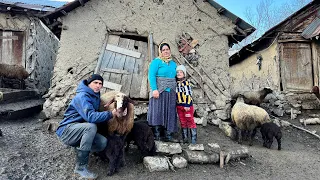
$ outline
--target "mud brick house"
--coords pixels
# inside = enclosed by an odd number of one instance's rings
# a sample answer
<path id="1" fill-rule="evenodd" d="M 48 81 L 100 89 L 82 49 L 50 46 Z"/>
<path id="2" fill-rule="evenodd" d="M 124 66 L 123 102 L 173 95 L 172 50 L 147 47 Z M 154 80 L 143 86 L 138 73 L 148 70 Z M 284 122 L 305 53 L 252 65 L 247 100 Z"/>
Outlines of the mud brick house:
<path id="1" fill-rule="evenodd" d="M 254 90 L 268 86 L 275 90 L 297 92 L 309 92 L 313 86 L 319 86 L 320 43 L 319 39 L 320 29 L 320 1 L 313 1 L 308 4 L 266 32 L 262 37 L 250 44 L 244 47 L 237 53 L 231 56 L 229 59 L 232 90 L 242 89 L 249 90 Z M 261 67 L 258 66 L 261 61 Z"/>
<path id="2" fill-rule="evenodd" d="M 54 10 L 55 8 L 36 5 L 32 5 L 20 3 L 4 2 L 0 2 L 0 64 L 17 65 L 24 67 L 29 74 L 28 80 L 33 88 L 37 88 L 42 94 L 46 92 L 50 86 L 50 78 L 52 77 L 52 73 L 56 57 L 56 53 L 59 45 L 59 41 L 53 33 L 41 22 L 40 18 L 46 13 Z"/>
<path id="3" fill-rule="evenodd" d="M 0 119 L 14 119 L 26 117 L 42 110 L 42 106 L 44 101 L 41 97 L 49 88 L 53 69 L 56 58 L 56 54 L 59 46 L 59 40 L 41 20 L 46 13 L 54 10 L 55 8 L 36 5 L 0 1 L 0 6 L 0 91 L 1 96 L 0 101 Z M 23 78 L 19 78 L 21 74 L 23 74 Z"/>
<path id="4" fill-rule="evenodd" d="M 171 45 L 172 55 L 177 63 L 186 65 L 191 79 L 195 85 L 194 100 L 198 103 L 213 105 L 210 112 L 222 119 L 227 119 L 229 115 L 230 86 L 228 70 L 229 66 L 228 59 L 228 50 L 231 45 L 251 34 L 255 29 L 244 21 L 227 10 L 212 0 L 204 1 L 183 0 L 179 1 L 159 0 L 155 1 L 139 0 L 132 1 L 126 0 L 117 1 L 99 0 L 80 0 L 69 3 L 53 12 L 47 14 L 45 18 L 47 22 L 61 22 L 61 33 L 60 46 L 49 93 L 46 95 L 47 99 L 44 105 L 45 111 L 48 117 L 62 115 L 69 101 L 74 95 L 79 81 L 86 78 L 94 72 L 101 74 L 105 80 L 105 90 L 113 89 L 125 92 L 133 99 L 148 101 L 148 89 L 147 74 L 149 64 L 153 57 L 157 56 L 157 50 L 156 45 L 164 41 Z M 194 66 L 186 60 L 179 51 L 178 42 L 184 37 L 194 40 L 194 49 L 198 55 L 197 66 Z"/>

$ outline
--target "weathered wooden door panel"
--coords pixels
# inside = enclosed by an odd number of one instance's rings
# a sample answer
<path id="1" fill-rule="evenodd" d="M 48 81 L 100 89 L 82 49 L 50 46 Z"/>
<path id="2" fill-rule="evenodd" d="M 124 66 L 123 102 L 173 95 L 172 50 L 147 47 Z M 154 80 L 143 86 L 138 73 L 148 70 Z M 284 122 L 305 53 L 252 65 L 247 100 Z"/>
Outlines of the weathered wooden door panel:
<path id="1" fill-rule="evenodd" d="M 24 46 L 24 32 L 6 31 L 2 31 L 0 34 L 1 38 L 0 39 L 0 63 L 14 65 L 14 64 L 19 65 L 23 65 L 21 66 L 25 67 L 24 58 L 23 60 Z"/>
<path id="2" fill-rule="evenodd" d="M 147 59 L 148 49 L 148 45 L 146 42 L 138 41 L 137 41 L 135 45 L 135 47 L 138 47 L 138 52 L 142 52 L 142 56 L 138 59 L 136 59 L 136 62 L 134 68 L 132 80 L 133 83 L 132 83 L 130 91 L 130 96 L 133 97 L 137 98 L 139 97 L 143 98 L 147 98 L 147 92 L 146 94 L 148 84 L 146 82 L 142 82 L 146 80 L 147 74 L 144 74 L 145 71 L 144 70 L 149 64 L 150 63 L 145 63 L 143 62 L 148 62 Z"/>
<path id="3" fill-rule="evenodd" d="M 137 41 L 132 39 L 124 38 L 114 35 L 110 35 L 103 55 L 101 64 L 99 69 L 99 73 L 104 77 L 105 82 L 104 86 L 108 89 L 105 90 L 113 89 L 120 90 L 124 93 L 128 94 L 131 98 L 147 98 L 147 75 L 148 74 L 144 73 L 146 68 L 148 68 L 149 62 L 147 59 L 147 54 L 148 49 L 147 42 Z"/>
<path id="4" fill-rule="evenodd" d="M 283 43 L 281 46 L 281 78 L 283 85 L 284 90 L 305 90 L 309 91 L 312 88 L 313 84 L 312 68 L 311 49 L 310 44 L 306 43 Z"/>
<path id="5" fill-rule="evenodd" d="M 127 70 L 130 74 L 122 76 L 121 84 L 123 85 L 121 91 L 126 94 L 128 94 L 131 98 L 130 93 L 131 85 L 134 84 L 133 79 L 133 72 L 136 61 L 136 59 L 135 58 L 131 56 L 127 56 L 126 59 L 124 66 L 124 70 Z M 133 50 L 135 49 L 134 45 L 135 41 L 133 40 L 131 40 L 129 41 L 128 50 Z"/>

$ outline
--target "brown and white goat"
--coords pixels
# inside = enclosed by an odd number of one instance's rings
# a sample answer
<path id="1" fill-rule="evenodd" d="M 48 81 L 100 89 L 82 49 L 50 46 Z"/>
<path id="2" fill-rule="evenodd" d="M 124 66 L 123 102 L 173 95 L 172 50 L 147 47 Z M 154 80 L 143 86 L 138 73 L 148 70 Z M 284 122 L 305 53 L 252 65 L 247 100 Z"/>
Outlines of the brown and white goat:
<path id="1" fill-rule="evenodd" d="M 134 119 L 134 108 L 133 101 L 127 96 L 123 93 L 115 91 L 111 91 L 104 94 L 100 97 L 101 102 L 100 103 L 100 111 L 111 111 L 115 109 L 117 110 L 118 116 L 115 116 L 110 120 L 104 123 L 100 123 L 97 125 L 98 129 L 98 133 L 106 137 L 107 137 L 108 141 L 107 146 L 102 153 L 109 159 L 109 168 L 108 175 L 110 176 L 117 172 L 121 165 L 125 165 L 124 156 L 125 139 L 127 135 L 133 127 Z"/>
<path id="2" fill-rule="evenodd" d="M 111 111 L 115 109 L 116 109 L 119 114 L 119 116 L 114 117 L 110 120 L 107 122 L 108 134 L 111 135 L 115 133 L 116 133 L 120 135 L 127 135 L 131 130 L 133 126 L 134 120 L 134 108 L 133 101 L 127 96 L 123 93 L 115 91 L 109 91 L 111 92 L 107 92 L 100 97 L 101 101 L 100 106 L 100 111 Z"/>

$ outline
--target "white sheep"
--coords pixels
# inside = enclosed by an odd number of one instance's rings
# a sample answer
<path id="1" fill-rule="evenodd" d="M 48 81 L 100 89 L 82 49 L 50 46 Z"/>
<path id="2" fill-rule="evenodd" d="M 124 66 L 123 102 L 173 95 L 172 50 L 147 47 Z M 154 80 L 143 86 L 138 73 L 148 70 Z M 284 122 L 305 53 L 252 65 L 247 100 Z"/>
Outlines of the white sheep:
<path id="1" fill-rule="evenodd" d="M 242 133 L 247 132 L 251 132 L 250 141 L 249 145 L 252 145 L 252 140 L 256 133 L 256 128 L 260 127 L 263 123 L 270 122 L 270 118 L 267 112 L 263 109 L 259 107 L 253 105 L 249 105 L 244 103 L 243 95 L 239 95 L 237 99 L 237 101 L 233 107 L 231 113 L 231 117 L 232 121 L 236 126 L 238 130 L 238 142 L 242 144 Z"/>

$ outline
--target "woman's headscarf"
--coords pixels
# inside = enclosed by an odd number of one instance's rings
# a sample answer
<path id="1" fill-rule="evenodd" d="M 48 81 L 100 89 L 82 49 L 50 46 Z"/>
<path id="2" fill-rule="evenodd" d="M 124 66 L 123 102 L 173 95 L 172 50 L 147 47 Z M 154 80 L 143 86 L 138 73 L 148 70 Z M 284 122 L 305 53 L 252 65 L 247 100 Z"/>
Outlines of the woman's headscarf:
<path id="1" fill-rule="evenodd" d="M 169 50 L 170 48 L 170 47 L 168 43 L 164 42 L 160 44 L 159 47 L 159 58 L 166 62 L 167 63 L 171 60 L 171 56 L 169 57 L 164 57 L 162 54 L 161 50 L 164 46 L 168 46 Z"/>

